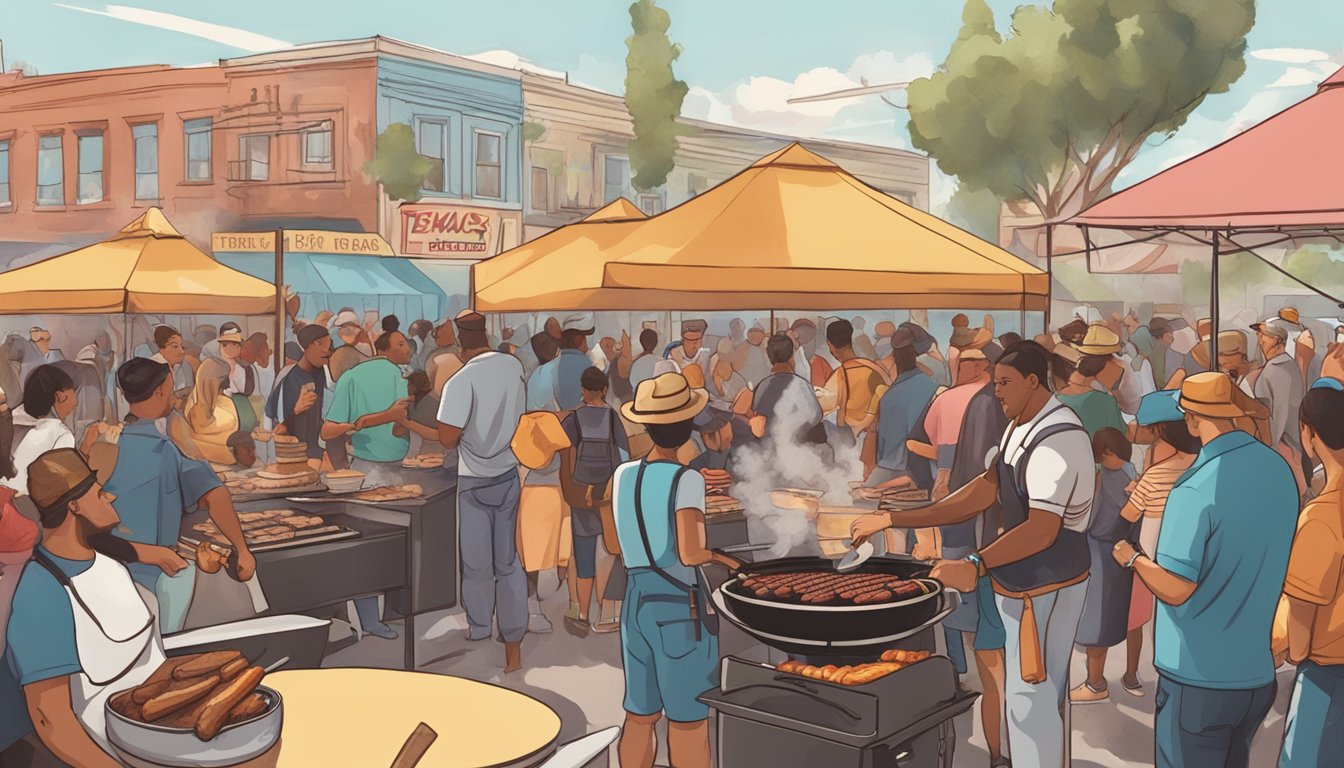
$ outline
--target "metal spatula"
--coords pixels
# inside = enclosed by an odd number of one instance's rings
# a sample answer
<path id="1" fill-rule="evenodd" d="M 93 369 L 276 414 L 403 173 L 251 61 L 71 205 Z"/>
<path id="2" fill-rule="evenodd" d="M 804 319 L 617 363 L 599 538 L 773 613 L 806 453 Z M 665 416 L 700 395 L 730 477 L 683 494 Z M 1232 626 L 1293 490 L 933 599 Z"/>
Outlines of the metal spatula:
<path id="1" fill-rule="evenodd" d="M 873 556 L 875 549 L 871 541 L 866 541 L 853 548 L 836 564 L 835 569 L 842 572 L 856 569 Z"/>

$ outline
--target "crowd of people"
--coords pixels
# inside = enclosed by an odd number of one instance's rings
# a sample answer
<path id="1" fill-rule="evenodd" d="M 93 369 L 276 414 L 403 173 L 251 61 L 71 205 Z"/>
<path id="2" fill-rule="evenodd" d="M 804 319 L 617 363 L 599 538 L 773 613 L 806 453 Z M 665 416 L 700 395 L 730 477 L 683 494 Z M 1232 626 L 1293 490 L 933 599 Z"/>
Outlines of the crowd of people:
<path id="1" fill-rule="evenodd" d="M 1340 495 L 1344 477 L 1344 343 L 1319 351 L 1293 309 L 1207 340 L 1209 321 L 1081 317 L 1031 341 L 957 314 L 944 346 L 920 323 L 835 318 L 733 322 L 716 338 L 705 320 L 683 320 L 676 339 L 662 338 L 655 324 L 598 339 L 591 315 L 549 317 L 537 333 L 508 328 L 492 340 L 485 316 L 468 311 L 441 323 L 364 318 L 347 308 L 295 323 L 275 372 L 270 338 L 232 322 L 183 332 L 163 324 L 119 366 L 104 333 L 67 363 L 42 327 L 8 341 L 0 367 L 0 568 L 0 616 L 9 617 L 7 666 L 32 706 L 49 682 L 79 671 L 82 658 L 56 574 L 77 577 L 85 546 L 124 564 L 166 633 L 181 630 L 195 570 L 175 552 L 183 514 L 202 507 L 238 552 L 237 574 L 246 580 L 255 566 L 221 475 L 263 465 L 276 434 L 301 441 L 314 470 L 370 470 L 437 452 L 457 479 L 462 593 L 469 641 L 501 640 L 508 673 L 522 668 L 522 637 L 553 632 L 537 593 L 540 573 L 560 572 L 569 590 L 564 629 L 578 636 L 620 631 L 626 680 L 622 765 L 652 765 L 655 724 L 666 715 L 674 763 L 709 766 L 708 711 L 695 697 L 715 684 L 719 656 L 695 570 L 708 562 L 737 565 L 705 542 L 706 474 L 734 469 L 746 451 L 787 444 L 860 457 L 855 497 L 872 501 L 888 488 L 924 488 L 934 503 L 923 509 L 862 517 L 852 533 L 936 564 L 934 574 L 965 597 L 943 626 L 947 652 L 960 674 L 969 674 L 968 644 L 983 693 L 979 711 L 993 764 L 1059 765 L 1065 740 L 1060 702 L 1091 703 L 1111 697 L 1104 666 L 1109 648 L 1126 645 L 1125 693 L 1148 693 L 1140 668 L 1143 627 L 1155 621 L 1158 764 L 1246 764 L 1250 741 L 1271 704 L 1278 656 L 1300 665 L 1283 754 L 1284 765 L 1341 764 L 1325 731 L 1334 720 L 1341 638 L 1335 615 L 1344 553 Z M 356 601 L 359 626 L 374 637 L 395 638 L 373 595 Z M 66 530 L 86 509 L 111 508 L 120 523 Z M 1086 654 L 1088 677 L 1069 691 L 1067 667 L 1076 645 Z M 27 566 L 35 551 L 53 578 Z"/>

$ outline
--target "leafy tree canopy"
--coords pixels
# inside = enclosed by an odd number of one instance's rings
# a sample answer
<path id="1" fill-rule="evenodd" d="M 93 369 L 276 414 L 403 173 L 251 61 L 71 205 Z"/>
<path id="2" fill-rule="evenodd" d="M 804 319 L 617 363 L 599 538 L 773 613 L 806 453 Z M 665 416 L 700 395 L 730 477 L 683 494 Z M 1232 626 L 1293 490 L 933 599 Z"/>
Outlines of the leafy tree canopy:
<path id="1" fill-rule="evenodd" d="M 1072 216 L 1109 194 L 1117 176 L 1151 136 L 1175 133 L 1209 94 L 1224 92 L 1245 70 L 1246 36 L 1255 22 L 1255 0 L 1054 0 L 1051 6 L 1023 5 L 1012 14 L 1009 32 L 1000 34 L 985 0 L 966 0 L 962 28 L 939 71 L 908 86 L 910 131 L 914 145 L 934 156 L 941 170 L 973 188 L 986 189 L 1006 201 L 1029 200 L 1050 221 Z"/>

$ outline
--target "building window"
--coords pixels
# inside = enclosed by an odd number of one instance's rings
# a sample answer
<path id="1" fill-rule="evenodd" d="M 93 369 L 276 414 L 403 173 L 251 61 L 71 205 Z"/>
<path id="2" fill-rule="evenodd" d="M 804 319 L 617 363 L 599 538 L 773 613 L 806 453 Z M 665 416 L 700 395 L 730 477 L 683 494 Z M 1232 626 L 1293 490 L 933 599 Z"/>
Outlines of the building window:
<path id="1" fill-rule="evenodd" d="M 430 162 L 431 166 L 423 182 L 425 191 L 442 192 L 446 191 L 446 167 L 447 123 L 420 120 L 417 127 L 417 150 L 420 155 Z"/>
<path id="2" fill-rule="evenodd" d="M 246 135 L 239 137 L 239 158 L 242 165 L 241 181 L 266 181 L 269 177 L 269 159 L 270 135 Z"/>
<path id="3" fill-rule="evenodd" d="M 475 197 L 502 199 L 502 155 L 501 151 L 502 137 L 498 134 L 475 131 Z"/>
<path id="4" fill-rule="evenodd" d="M 608 155 L 604 157 L 604 203 L 610 203 L 625 195 L 630 176 L 630 166 L 628 157 Z"/>
<path id="5" fill-rule="evenodd" d="M 135 201 L 155 201 L 159 200 L 157 124 L 150 123 L 131 126 L 134 145 L 135 179 Z"/>
<path id="6" fill-rule="evenodd" d="M 42 205 L 64 205 L 63 184 L 63 169 L 62 136 L 58 134 L 39 136 L 38 159 L 38 173 L 37 204 Z"/>
<path id="7" fill-rule="evenodd" d="M 639 207 L 647 216 L 653 216 L 662 213 L 665 208 L 663 199 L 661 195 L 639 195 Z"/>
<path id="8" fill-rule="evenodd" d="M 79 134 L 77 142 L 78 156 L 77 204 L 87 204 L 99 202 L 103 199 L 103 187 L 104 137 L 102 132 Z"/>
<path id="9" fill-rule="evenodd" d="M 212 117 L 184 121 L 184 128 L 186 151 L 186 181 L 209 181 L 212 177 Z"/>
<path id="10" fill-rule="evenodd" d="M 0 141 L 0 206 L 6 206 L 10 205 L 12 201 L 10 195 L 10 160 L 9 149 L 10 145 L 8 141 Z"/>
<path id="11" fill-rule="evenodd" d="M 530 180 L 531 208 L 536 211 L 549 211 L 549 175 L 546 168 L 532 166 Z"/>
<path id="12" fill-rule="evenodd" d="M 331 122 L 327 121 L 312 129 L 303 131 L 302 135 L 304 156 L 304 162 L 308 165 L 329 166 L 333 165 L 332 142 L 333 127 Z"/>

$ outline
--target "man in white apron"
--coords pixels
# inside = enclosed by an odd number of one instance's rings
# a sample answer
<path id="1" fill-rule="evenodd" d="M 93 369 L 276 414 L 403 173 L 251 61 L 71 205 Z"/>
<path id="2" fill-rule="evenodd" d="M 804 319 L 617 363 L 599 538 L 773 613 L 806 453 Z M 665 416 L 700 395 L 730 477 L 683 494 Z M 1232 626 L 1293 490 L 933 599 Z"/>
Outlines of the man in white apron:
<path id="1" fill-rule="evenodd" d="M 8 632 L 8 661 L 14 668 L 36 735 L 57 757 L 76 768 L 114 768 L 119 765 L 106 738 L 104 714 L 107 700 L 116 693 L 142 684 L 165 659 L 157 626 L 124 565 L 95 551 L 89 539 L 114 528 L 120 523 L 111 495 L 105 492 L 81 455 L 73 449 L 58 449 L 43 454 L 29 468 L 28 491 L 41 516 L 43 540 L 24 570 L 15 594 Z M 21 713 L 6 713 L 2 717 L 21 717 Z"/>

